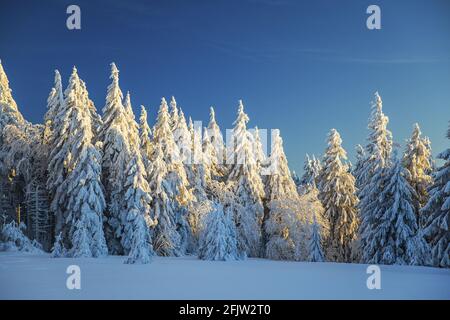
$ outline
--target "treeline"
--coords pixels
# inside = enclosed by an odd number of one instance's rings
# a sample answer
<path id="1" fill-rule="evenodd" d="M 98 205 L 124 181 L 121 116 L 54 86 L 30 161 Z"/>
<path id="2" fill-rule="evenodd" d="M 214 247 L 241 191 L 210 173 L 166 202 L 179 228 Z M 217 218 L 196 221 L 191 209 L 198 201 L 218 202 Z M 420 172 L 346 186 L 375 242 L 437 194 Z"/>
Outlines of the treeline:
<path id="1" fill-rule="evenodd" d="M 358 158 L 353 167 L 347 160 L 339 133 L 334 128 L 330 131 L 323 159 L 307 158 L 304 175 L 300 178 L 290 172 L 279 130 L 272 130 L 270 155 L 265 155 L 259 129 L 247 129 L 249 119 L 240 100 L 230 140 L 225 143 L 212 107 L 207 128 L 196 127 L 184 114 L 173 96 L 169 104 L 163 97 L 154 126 L 148 125 L 146 108 L 142 106 L 138 122 L 134 114 L 129 92 L 124 97 L 119 84 L 119 70 L 111 63 L 111 82 L 107 89 L 105 105 L 100 116 L 74 66 L 65 91 L 58 70 L 47 101 L 47 109 L 43 124 L 31 124 L 22 117 L 12 96 L 7 77 L 0 63 L 0 175 L 0 214 L 3 218 L 0 239 L 7 249 L 25 243 L 27 237 L 40 244 L 55 257 L 100 257 L 109 254 L 126 256 L 125 263 L 148 263 L 153 255 L 174 256 L 193 254 L 208 260 L 233 260 L 248 257 L 308 261 L 326 261 L 449 266 L 450 148 L 439 155 L 444 161 L 444 166 L 435 169 L 429 139 L 422 137 L 418 124 L 400 157 L 394 149 L 392 135 L 387 128 L 388 118 L 384 115 L 380 96 L 376 94 L 370 119 L 367 146 L 357 146 Z"/>

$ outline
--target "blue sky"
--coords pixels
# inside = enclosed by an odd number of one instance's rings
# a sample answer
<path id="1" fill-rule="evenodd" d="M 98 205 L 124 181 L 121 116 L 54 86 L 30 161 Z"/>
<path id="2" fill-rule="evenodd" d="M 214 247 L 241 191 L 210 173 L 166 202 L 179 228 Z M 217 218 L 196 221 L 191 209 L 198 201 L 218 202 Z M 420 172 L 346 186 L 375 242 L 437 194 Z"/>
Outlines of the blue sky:
<path id="1" fill-rule="evenodd" d="M 230 127 L 235 117 L 238 99 L 243 99 L 250 120 L 249 127 L 280 128 L 291 169 L 301 171 L 305 153 L 320 155 L 324 151 L 327 132 L 334 127 L 342 134 L 343 145 L 353 161 L 355 144 L 365 142 L 370 105 L 375 90 L 380 92 L 395 141 L 401 144 L 411 134 L 413 122 L 419 122 L 423 133 L 431 138 L 434 155 L 449 146 L 445 134 L 450 116 L 450 2 L 445 0 L 422 1 L 381 1 L 377 0 L 309 1 L 286 0 L 140 1 L 50 1 L 0 1 L 0 58 L 9 77 L 14 96 L 24 116 L 32 122 L 41 122 L 46 106 L 46 99 L 53 82 L 53 69 L 61 70 L 65 86 L 73 64 L 77 66 L 81 78 L 86 81 L 90 95 L 99 110 L 103 108 L 109 73 L 109 63 L 115 61 L 121 73 L 121 89 L 130 91 L 135 112 L 142 103 L 149 109 L 149 120 L 153 123 L 161 97 L 174 95 L 182 109 L 195 120 L 207 121 L 209 105 L 215 105 L 218 122 L 223 130 Z M 381 7 L 382 30 L 367 30 L 366 25 L 366 9 L 372 3 Z M 66 8 L 71 3 L 81 7 L 81 30 L 70 31 L 66 27 Z"/>

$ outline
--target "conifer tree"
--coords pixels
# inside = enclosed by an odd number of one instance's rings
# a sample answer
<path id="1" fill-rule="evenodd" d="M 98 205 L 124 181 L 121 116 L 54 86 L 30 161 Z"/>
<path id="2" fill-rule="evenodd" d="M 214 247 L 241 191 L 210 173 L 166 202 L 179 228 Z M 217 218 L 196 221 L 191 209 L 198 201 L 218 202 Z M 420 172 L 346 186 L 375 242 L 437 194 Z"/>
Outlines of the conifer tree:
<path id="1" fill-rule="evenodd" d="M 102 123 L 102 119 L 100 115 L 98 113 L 93 101 L 89 98 L 89 96 L 85 82 L 80 79 L 80 81 L 82 89 L 82 99 L 84 104 L 88 106 L 89 112 L 91 118 L 92 126 L 92 130 L 94 134 L 95 140 L 97 137 L 98 131 L 100 130 Z"/>
<path id="2" fill-rule="evenodd" d="M 127 118 L 127 125 L 129 148 L 134 151 L 139 149 L 140 145 L 139 134 L 139 124 L 136 122 L 134 113 L 132 107 L 130 94 L 128 91 L 123 102 L 123 106 L 125 109 L 125 114 Z"/>
<path id="3" fill-rule="evenodd" d="M 355 184 L 358 189 L 358 190 L 363 186 L 364 170 L 364 166 L 366 158 L 365 151 L 363 147 L 359 144 L 355 147 L 356 153 L 356 162 L 353 168 L 352 173 L 354 175 L 355 179 Z"/>
<path id="4" fill-rule="evenodd" d="M 305 194 L 309 192 L 313 188 L 317 187 L 319 176 L 320 176 L 321 166 L 320 160 L 319 160 L 313 155 L 312 160 L 307 153 L 304 166 L 304 173 L 302 177 L 299 181 L 300 186 L 298 189 L 300 194 Z"/>
<path id="5" fill-rule="evenodd" d="M 261 255 L 261 228 L 263 217 L 263 208 L 262 199 L 264 196 L 264 187 L 260 176 L 257 169 L 257 165 L 254 157 L 251 134 L 247 130 L 246 126 L 249 119 L 245 113 L 242 102 L 240 99 L 238 110 L 237 118 L 234 124 L 232 136 L 232 142 L 228 152 L 227 161 L 230 165 L 229 182 L 234 184 L 234 191 L 237 196 L 238 206 L 236 206 L 235 219 L 238 237 L 238 247 L 240 251 L 244 252 L 249 256 L 256 257 Z"/>
<path id="6" fill-rule="evenodd" d="M 65 177 L 64 164 L 65 155 L 57 155 L 62 146 L 61 142 L 62 125 L 62 121 L 64 114 L 64 99 L 61 78 L 59 71 L 55 70 L 54 86 L 51 90 L 47 100 L 47 111 L 44 117 L 44 130 L 41 142 L 42 147 L 45 147 L 44 155 L 47 168 L 45 168 L 46 172 L 42 174 L 42 179 L 46 186 L 43 189 L 47 191 L 46 197 L 48 202 L 52 199 L 54 199 L 53 207 L 49 205 L 48 211 L 51 211 L 51 217 L 54 218 L 61 215 L 59 206 L 55 206 L 60 196 L 56 191 L 62 182 L 62 177 Z M 55 221 L 55 219 L 50 219 L 46 222 Z M 50 238 L 52 233 L 47 236 Z M 60 225 L 56 228 L 59 229 Z"/>
<path id="7" fill-rule="evenodd" d="M 257 165 L 261 168 L 265 164 L 266 158 L 261 140 L 261 138 L 259 130 L 257 126 L 256 126 L 253 131 L 253 140 L 254 138 L 253 147 L 253 151 Z"/>
<path id="8" fill-rule="evenodd" d="M 217 164 L 211 174 L 216 177 L 223 177 L 226 171 L 225 164 L 225 157 L 226 155 L 224 142 L 222 133 L 219 126 L 216 121 L 214 108 L 210 106 L 210 118 L 208 126 L 206 130 L 208 131 L 208 136 L 213 147 L 214 151 L 211 155 L 212 162 Z"/>
<path id="9" fill-rule="evenodd" d="M 195 200 L 189 185 L 185 169 L 180 157 L 178 146 L 176 145 L 170 124 L 170 117 L 166 100 L 162 97 L 161 105 L 159 110 L 156 124 L 155 124 L 153 140 L 155 148 L 161 148 L 162 156 L 162 161 L 159 165 L 165 167 L 164 179 L 169 186 L 166 193 L 169 197 L 167 205 L 169 208 L 167 213 L 171 218 L 164 218 L 169 229 L 172 222 L 175 223 L 177 230 L 181 239 L 178 244 L 180 247 L 175 246 L 165 254 L 171 255 L 184 253 L 187 247 L 190 237 L 190 229 L 187 220 L 188 213 L 187 209 L 190 203 Z M 157 232 L 166 232 L 158 222 Z M 156 166 L 155 162 L 157 153 L 154 153 L 155 160 L 152 159 L 153 165 Z M 158 177 L 160 173 L 154 173 Z M 161 173 L 164 170 L 159 169 Z M 151 184 L 154 181 L 150 179 Z"/>
<path id="10" fill-rule="evenodd" d="M 429 199 L 425 206 L 421 209 L 421 215 L 427 218 L 424 229 L 424 234 L 431 247 L 431 253 L 432 265 L 437 267 L 450 268 L 450 234 L 449 230 L 450 222 L 450 147 L 439 154 L 438 158 L 443 160 L 444 164 L 436 170 L 433 176 L 433 183 L 429 190 Z M 450 125 L 447 134 L 447 138 L 450 139 Z"/>
<path id="11" fill-rule="evenodd" d="M 67 234 L 67 230 L 63 230 L 63 227 L 65 219 L 64 215 L 66 199 L 66 192 L 62 186 L 69 172 L 68 164 L 70 157 L 70 139 L 71 135 L 68 120 L 71 110 L 66 103 L 67 96 L 71 89 L 68 85 L 63 98 L 62 92 L 60 75 L 55 71 L 55 85 L 49 96 L 48 105 L 48 110 L 45 116 L 46 122 L 46 126 L 49 131 L 49 136 L 48 140 L 50 153 L 48 159 L 48 171 L 47 188 L 51 201 L 50 208 L 55 218 L 55 234 L 63 233 L 62 239 L 66 246 L 69 246 Z M 72 74 L 77 72 L 75 67 Z"/>
<path id="12" fill-rule="evenodd" d="M 202 142 L 202 159 L 201 163 L 205 182 L 205 188 L 206 190 L 206 185 L 213 177 L 212 173 L 217 172 L 217 168 L 220 164 L 217 163 L 217 157 L 214 156 L 215 150 L 210 139 L 208 130 L 205 128 L 203 137 Z"/>
<path id="13" fill-rule="evenodd" d="M 62 235 L 60 232 L 55 238 L 55 242 L 52 248 L 51 252 L 51 256 L 55 258 L 60 257 L 65 257 L 67 253 L 62 240 Z"/>
<path id="14" fill-rule="evenodd" d="M 172 130 L 175 130 L 178 124 L 179 120 L 179 109 L 178 109 L 176 100 L 174 96 L 171 97 L 170 106 L 170 125 Z"/>
<path id="15" fill-rule="evenodd" d="M 428 251 L 426 243 L 422 237 L 420 231 L 414 211 L 413 202 L 414 190 L 408 183 L 406 179 L 408 173 L 402 166 L 400 160 L 394 159 L 393 166 L 378 170 L 372 179 L 371 185 L 378 186 L 372 190 L 374 196 L 372 202 L 366 207 L 373 209 L 363 219 L 372 218 L 365 222 L 364 237 L 365 237 L 364 246 L 361 251 L 364 262 L 369 263 L 396 264 L 426 264 L 428 260 L 427 255 Z"/>
<path id="16" fill-rule="evenodd" d="M 389 118 L 383 113 L 381 96 L 376 91 L 375 96 L 375 100 L 372 104 L 372 111 L 368 126 L 369 130 L 368 143 L 365 149 L 366 157 L 359 179 L 361 180 L 359 187 L 361 191 L 371 179 L 371 178 L 379 168 L 383 168 L 390 165 L 389 164 L 392 148 L 392 133 L 387 128 Z"/>
<path id="17" fill-rule="evenodd" d="M 127 93 L 124 103 L 128 125 L 128 137 L 130 152 L 130 159 L 126 166 L 125 175 L 123 203 L 120 219 L 120 222 L 123 227 L 123 233 L 121 239 L 121 245 L 124 251 L 129 256 L 125 263 L 148 263 L 153 252 L 149 228 L 154 226 L 154 222 L 150 215 L 150 208 L 151 202 L 150 189 L 147 180 L 147 174 L 142 160 L 142 156 L 140 150 L 141 143 L 139 137 L 139 127 L 135 120 L 129 93 Z"/>
<path id="18" fill-rule="evenodd" d="M 368 143 L 365 149 L 365 159 L 359 161 L 361 164 L 356 172 L 358 193 L 360 201 L 358 208 L 361 221 L 359 229 L 359 240 L 360 254 L 364 250 L 363 248 L 367 245 L 365 237 L 369 236 L 368 232 L 364 231 L 366 229 L 370 230 L 368 223 L 374 219 L 370 216 L 375 210 L 371 207 L 376 203 L 379 192 L 380 184 L 380 172 L 390 167 L 391 155 L 393 142 L 392 141 L 392 134 L 387 128 L 389 120 L 384 114 L 382 108 L 382 101 L 377 91 L 375 94 L 375 102 L 372 103 L 372 112 L 370 117 L 368 126 L 369 130 Z"/>
<path id="19" fill-rule="evenodd" d="M 223 261 L 236 260 L 240 258 L 237 248 L 236 233 L 231 210 L 224 211 L 223 205 L 215 203 L 211 212 L 206 215 L 205 220 L 205 226 L 200 237 L 199 254 L 199 258 L 205 260 Z"/>
<path id="20" fill-rule="evenodd" d="M 151 202 L 150 189 L 146 179 L 146 172 L 140 156 L 139 150 L 134 150 L 131 160 L 127 167 L 127 177 L 125 187 L 125 206 L 121 215 L 122 223 L 124 226 L 124 233 L 121 242 L 123 248 L 128 255 L 127 263 L 134 263 L 138 262 L 145 263 L 149 263 L 153 250 L 149 228 L 154 226 L 155 222 L 150 218 L 150 208 Z"/>
<path id="21" fill-rule="evenodd" d="M 330 234 L 328 244 L 329 255 L 335 261 L 350 262 L 352 242 L 356 239 L 356 235 L 358 226 L 358 218 L 357 209 L 358 199 L 356 195 L 355 180 L 353 176 L 347 171 L 347 165 L 341 161 L 346 159 L 346 153 L 341 145 L 342 141 L 338 132 L 333 128 L 328 135 L 328 146 L 325 153 L 323 161 L 323 168 L 320 177 L 320 183 L 319 188 L 320 192 L 319 197 L 325 209 L 325 217 L 328 219 L 330 227 Z"/>
<path id="22" fill-rule="evenodd" d="M 12 95 L 12 91 L 9 86 L 9 81 L 5 72 L 2 65 L 1 60 L 0 61 L 0 134 L 6 125 L 10 124 L 18 126 L 24 125 L 25 121 L 22 115 L 19 111 L 16 103 Z"/>
<path id="23" fill-rule="evenodd" d="M 311 228 L 308 246 L 309 255 L 308 257 L 308 261 L 313 262 L 322 262 L 325 260 L 322 248 L 322 244 L 321 229 L 319 223 L 317 222 L 316 215 L 314 215 L 313 218 L 313 223 L 311 224 Z"/>
<path id="24" fill-rule="evenodd" d="M 199 238 L 204 216 L 212 210 L 212 203 L 209 198 L 213 198 L 211 192 L 211 173 L 213 165 L 211 155 L 214 151 L 208 136 L 208 131 L 204 130 L 203 142 L 193 142 L 193 154 L 200 159 L 194 159 L 194 164 L 192 164 L 192 169 L 191 184 L 192 190 L 195 200 L 190 204 L 188 220 L 191 230 L 192 236 L 189 251 L 193 253 L 197 250 Z M 195 137 L 200 134 L 199 130 L 196 130 Z M 194 150 L 199 148 L 201 150 Z"/>
<path id="25" fill-rule="evenodd" d="M 153 165 L 153 169 L 149 180 L 152 197 L 151 210 L 151 215 L 157 222 L 153 234 L 153 247 L 157 254 L 163 256 L 178 256 L 182 254 L 181 247 L 181 238 L 177 231 L 175 205 L 171 198 L 174 192 L 167 180 L 167 166 L 164 160 L 164 155 L 160 144 L 155 144 L 154 154 L 152 159 Z"/>
<path id="26" fill-rule="evenodd" d="M 140 125 L 140 140 L 141 146 L 140 146 L 142 158 L 148 177 L 152 171 L 152 167 L 150 159 L 153 152 L 153 148 L 152 144 L 151 139 L 152 132 L 148 124 L 147 119 L 147 112 L 144 106 L 141 106 Z"/>
<path id="27" fill-rule="evenodd" d="M 300 181 L 301 181 L 299 176 L 298 175 L 294 169 L 292 172 L 292 178 L 295 184 L 296 184 L 297 189 L 297 191 L 300 186 Z"/>
<path id="28" fill-rule="evenodd" d="M 61 77 L 59 71 L 55 70 L 54 86 L 51 90 L 47 100 L 47 111 L 44 118 L 45 125 L 49 128 L 51 132 L 58 131 L 57 129 L 61 124 L 57 122 L 61 120 L 58 116 L 63 106 L 64 100 L 62 86 Z"/>
<path id="29" fill-rule="evenodd" d="M 430 175 L 431 171 L 431 165 L 430 161 L 431 157 L 431 151 L 425 139 L 421 137 L 421 133 L 419 125 L 416 123 L 411 137 L 408 141 L 404 152 L 402 164 L 409 172 L 407 179 L 409 183 L 415 191 L 414 206 L 416 215 L 421 226 L 426 222 L 420 216 L 419 211 L 426 203 L 428 199 L 428 193 L 427 191 L 431 185 L 432 179 Z"/>
<path id="30" fill-rule="evenodd" d="M 64 209 L 64 217 L 62 231 L 62 237 L 67 239 L 63 243 L 69 243 L 68 249 L 71 256 L 76 257 L 98 257 L 108 254 L 102 226 L 103 211 L 106 205 L 100 180 L 101 173 L 100 158 L 100 153 L 93 144 L 93 134 L 89 107 L 85 105 L 82 96 L 83 89 L 75 67 L 74 67 L 66 93 L 65 104 L 68 111 L 63 119 L 63 123 L 66 124 L 70 136 L 66 142 L 66 147 L 70 156 L 67 160 L 67 176 L 61 184 L 61 188 L 66 193 Z"/>
<path id="31" fill-rule="evenodd" d="M 98 140 L 102 142 L 103 146 L 102 161 L 102 180 L 105 190 L 107 205 L 105 231 L 109 250 L 111 254 L 123 254 L 123 249 L 120 242 L 123 231 L 123 226 L 121 223 L 120 214 L 124 204 L 124 188 L 126 167 L 130 159 L 129 128 L 129 118 L 123 103 L 123 95 L 119 85 L 119 71 L 114 63 L 112 63 L 110 79 L 112 80 L 108 87 L 105 106 L 103 109 L 102 125 L 99 131 Z"/>
<path id="32" fill-rule="evenodd" d="M 298 196 L 295 184 L 292 178 L 289 170 L 287 160 L 283 148 L 283 143 L 278 130 L 274 130 L 272 134 L 272 145 L 271 154 L 268 161 L 270 165 L 269 167 L 265 191 L 267 206 L 269 210 L 264 223 L 265 239 L 267 242 L 265 252 L 265 256 L 271 259 L 293 259 L 295 247 L 294 240 L 291 238 L 292 234 L 288 231 L 292 230 L 292 215 L 285 210 L 279 207 L 280 203 L 288 201 L 297 200 Z"/>
<path id="33" fill-rule="evenodd" d="M 189 131 L 183 111 L 180 108 L 178 116 L 178 121 L 175 125 L 173 131 L 174 138 L 179 151 L 180 160 L 184 165 L 188 178 L 192 178 L 192 164 L 194 163 L 193 158 L 193 154 L 192 143 L 193 143 L 191 134 Z"/>

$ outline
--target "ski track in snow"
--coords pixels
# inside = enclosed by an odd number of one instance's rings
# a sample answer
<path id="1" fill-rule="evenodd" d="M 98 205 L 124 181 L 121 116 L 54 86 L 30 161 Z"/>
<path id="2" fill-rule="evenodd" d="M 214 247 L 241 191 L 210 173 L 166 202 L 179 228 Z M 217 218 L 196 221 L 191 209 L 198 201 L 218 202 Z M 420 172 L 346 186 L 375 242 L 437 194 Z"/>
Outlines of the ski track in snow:
<path id="1" fill-rule="evenodd" d="M 194 257 L 154 257 L 152 263 L 144 265 L 128 265 L 123 263 L 125 257 L 111 256 L 99 259 L 87 258 L 83 259 L 63 258 L 54 259 L 45 254 L 36 255 L 32 254 L 1 252 L 0 257 L 0 299 L 450 299 L 450 270 L 424 267 L 402 266 L 381 266 L 381 290 L 368 290 L 365 283 L 369 275 L 365 273 L 368 265 L 358 264 L 316 263 L 248 259 L 244 261 L 222 262 L 201 261 Z M 66 268 L 70 265 L 79 265 L 81 269 L 81 290 L 66 289 Z"/>

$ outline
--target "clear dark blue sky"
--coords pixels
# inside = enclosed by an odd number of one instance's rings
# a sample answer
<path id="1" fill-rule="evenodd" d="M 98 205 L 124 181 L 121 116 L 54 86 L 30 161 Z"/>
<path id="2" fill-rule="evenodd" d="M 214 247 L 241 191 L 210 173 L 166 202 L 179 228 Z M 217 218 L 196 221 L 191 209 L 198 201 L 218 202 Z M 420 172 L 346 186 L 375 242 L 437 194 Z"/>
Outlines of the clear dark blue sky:
<path id="1" fill-rule="evenodd" d="M 242 98 L 251 120 L 249 125 L 267 129 L 279 128 L 284 139 L 285 148 L 291 168 L 300 171 L 306 153 L 321 154 L 325 147 L 326 134 L 333 126 L 341 133 L 344 147 L 353 159 L 355 143 L 365 143 L 371 99 L 375 90 L 380 91 L 396 142 L 403 143 L 410 134 L 414 122 L 420 122 L 423 133 L 432 139 L 434 154 L 449 146 L 444 136 L 450 117 L 450 0 L 394 1 L 364 0 L 344 1 L 251 0 L 159 1 L 116 0 L 108 1 L 50 1 L 0 0 L 0 58 L 9 77 L 14 96 L 24 116 L 32 122 L 41 122 L 45 111 L 47 95 L 52 85 L 54 68 L 61 70 L 65 87 L 72 66 L 76 64 L 81 78 L 86 81 L 90 95 L 99 110 L 103 107 L 109 75 L 109 62 L 116 62 L 121 72 L 121 87 L 124 92 L 130 90 L 135 111 L 142 103 L 149 108 L 152 123 L 161 97 L 174 95 L 185 112 L 196 120 L 207 120 L 209 106 L 214 104 L 221 129 L 230 128 L 235 116 L 238 99 Z M 66 8 L 70 3 L 81 6 L 82 30 L 70 32 L 66 27 Z M 382 30 L 369 31 L 366 27 L 366 9 L 371 3 L 381 6 Z"/>

